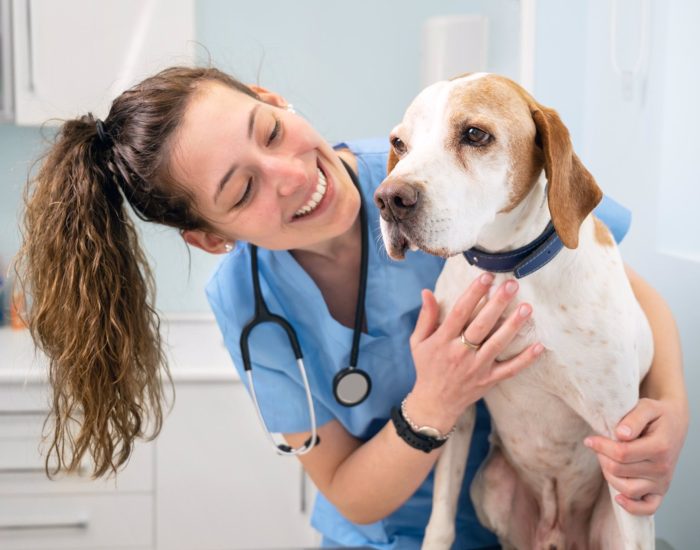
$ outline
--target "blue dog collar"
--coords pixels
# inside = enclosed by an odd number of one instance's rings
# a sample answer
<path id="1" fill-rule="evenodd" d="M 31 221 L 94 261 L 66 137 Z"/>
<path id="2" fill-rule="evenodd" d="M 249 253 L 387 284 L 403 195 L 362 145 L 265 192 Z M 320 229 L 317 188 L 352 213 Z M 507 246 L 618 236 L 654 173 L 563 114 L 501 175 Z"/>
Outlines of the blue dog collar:
<path id="1" fill-rule="evenodd" d="M 562 248 L 563 244 L 557 234 L 551 221 L 550 221 L 544 231 L 534 240 L 528 244 L 515 250 L 499 253 L 489 253 L 474 247 L 462 253 L 469 264 L 489 272 L 500 273 L 513 272 L 516 278 L 522 278 L 538 270 L 552 260 Z"/>

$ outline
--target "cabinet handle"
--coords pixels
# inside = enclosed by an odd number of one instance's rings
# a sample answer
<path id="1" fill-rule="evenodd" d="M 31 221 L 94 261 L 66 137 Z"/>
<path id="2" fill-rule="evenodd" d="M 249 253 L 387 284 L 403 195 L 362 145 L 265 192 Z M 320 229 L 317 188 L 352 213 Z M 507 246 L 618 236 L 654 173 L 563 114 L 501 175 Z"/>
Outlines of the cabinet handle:
<path id="1" fill-rule="evenodd" d="M 6 468 L 0 468 L 0 475 L 7 474 L 28 474 L 43 473 L 45 468 L 37 467 L 8 467 Z"/>
<path id="2" fill-rule="evenodd" d="M 71 529 L 86 530 L 89 526 L 89 521 L 82 519 L 75 520 L 72 520 L 37 523 L 12 523 L 0 524 L 0 532 L 15 531 L 44 530 L 65 529 Z"/>
<path id="3" fill-rule="evenodd" d="M 34 409 L 32 410 L 0 410 L 0 417 L 9 416 L 9 417 L 22 416 L 39 416 L 43 417 L 51 413 L 49 410 Z"/>
<path id="4" fill-rule="evenodd" d="M 9 474 L 44 474 L 45 470 L 44 467 L 34 466 L 36 467 L 6 467 L 0 468 L 0 475 Z M 89 472 L 88 468 L 84 466 L 80 466 L 77 470 L 69 475 L 76 475 L 82 477 L 86 476 Z M 62 469 L 59 473 L 65 473 Z"/>
<path id="5" fill-rule="evenodd" d="M 33 56 L 32 18 L 31 0 L 26 0 L 27 39 L 28 57 L 27 67 L 28 69 L 28 89 L 31 93 L 35 93 L 34 69 Z"/>

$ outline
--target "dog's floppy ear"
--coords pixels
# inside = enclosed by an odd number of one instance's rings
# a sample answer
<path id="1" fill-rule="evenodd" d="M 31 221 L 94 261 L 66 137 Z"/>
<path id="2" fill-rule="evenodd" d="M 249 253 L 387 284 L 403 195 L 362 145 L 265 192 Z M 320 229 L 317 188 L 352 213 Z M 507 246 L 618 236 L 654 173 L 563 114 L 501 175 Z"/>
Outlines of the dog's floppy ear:
<path id="1" fill-rule="evenodd" d="M 600 201 L 603 195 L 594 178 L 583 165 L 573 150 L 569 133 L 556 111 L 535 103 L 530 107 L 544 155 L 545 172 L 548 182 L 548 199 L 550 212 L 555 229 L 564 245 L 571 249 L 578 247 L 578 236 L 581 223 Z"/>
<path id="2" fill-rule="evenodd" d="M 389 150 L 387 165 L 387 175 L 389 175 L 399 160 L 397 155 L 392 146 Z"/>

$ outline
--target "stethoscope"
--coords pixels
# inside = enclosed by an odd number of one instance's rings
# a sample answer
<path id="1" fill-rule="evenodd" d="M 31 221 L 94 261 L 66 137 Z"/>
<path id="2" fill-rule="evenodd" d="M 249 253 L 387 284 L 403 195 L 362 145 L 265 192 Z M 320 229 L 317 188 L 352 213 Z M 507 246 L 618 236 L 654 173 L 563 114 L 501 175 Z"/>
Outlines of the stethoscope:
<path id="1" fill-rule="evenodd" d="M 240 338 L 240 346 L 243 364 L 257 416 L 269 440 L 275 447 L 279 454 L 292 456 L 306 454 L 319 442 L 315 411 L 300 344 L 294 329 L 286 319 L 270 312 L 263 298 L 259 279 L 257 246 L 251 245 L 251 266 L 255 306 L 254 316 L 243 328 Z M 268 429 L 260 409 L 254 385 L 248 340 L 253 329 L 264 323 L 274 323 L 281 327 L 287 334 L 305 390 L 309 411 L 311 435 L 300 447 L 293 448 L 288 445 L 277 443 Z M 362 247 L 361 254 L 360 281 L 356 305 L 352 344 L 349 366 L 339 371 L 333 378 L 333 394 L 339 404 L 350 407 L 362 403 L 368 396 L 371 390 L 371 380 L 367 371 L 357 368 L 360 338 L 365 315 L 365 298 L 367 283 L 368 255 L 368 227 L 365 206 L 358 180 L 352 169 L 341 159 L 360 195 L 361 202 L 360 213 Z"/>

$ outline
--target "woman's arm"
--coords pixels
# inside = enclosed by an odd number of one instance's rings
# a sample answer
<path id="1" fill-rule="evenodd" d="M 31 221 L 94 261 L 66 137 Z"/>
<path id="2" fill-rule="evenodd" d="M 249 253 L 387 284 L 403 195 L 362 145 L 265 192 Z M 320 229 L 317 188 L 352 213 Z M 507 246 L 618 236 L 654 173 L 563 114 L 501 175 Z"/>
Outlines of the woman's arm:
<path id="1" fill-rule="evenodd" d="M 529 317 L 530 307 L 522 303 L 505 323 L 486 340 L 477 352 L 461 344 L 459 337 L 482 297 L 486 294 L 490 285 L 482 280 L 471 285 L 458 301 L 443 323 L 438 325 L 439 308 L 432 293 L 424 290 L 421 313 L 411 339 L 411 349 L 416 367 L 417 379 L 406 405 L 408 414 L 416 424 L 434 426 L 444 433 L 448 432 L 465 409 L 484 395 L 489 388 L 499 381 L 514 375 L 533 362 L 540 350 L 537 344 L 528 347 L 522 353 L 508 361 L 495 364 L 495 358 L 509 343 Z M 441 448 L 425 453 L 410 446 L 398 436 L 392 423 L 388 422 L 378 434 L 365 443 L 354 438 L 335 420 L 319 428 L 320 445 L 299 459 L 318 488 L 346 518 L 356 523 L 372 523 L 385 517 L 402 505 L 424 481 L 440 454 Z M 490 331 L 515 294 L 502 285 L 476 316 L 470 324 Z M 292 447 L 300 445 L 309 437 L 309 433 L 285 434 L 285 438 Z"/>
<path id="2" fill-rule="evenodd" d="M 678 331 L 670 309 L 663 299 L 652 287 L 630 268 L 626 265 L 626 271 L 635 295 L 647 317 L 653 333 L 654 355 L 651 367 L 640 387 L 640 402 L 618 425 L 616 432 L 618 442 L 598 435 L 586 439 L 587 443 L 598 455 L 605 477 L 622 494 L 617 497 L 618 503 L 631 513 L 639 515 L 653 514 L 658 508 L 669 486 L 688 429 L 689 409 L 683 375 L 681 346 Z"/>

